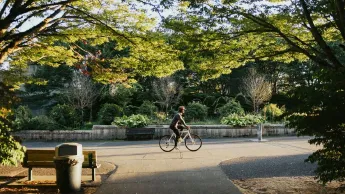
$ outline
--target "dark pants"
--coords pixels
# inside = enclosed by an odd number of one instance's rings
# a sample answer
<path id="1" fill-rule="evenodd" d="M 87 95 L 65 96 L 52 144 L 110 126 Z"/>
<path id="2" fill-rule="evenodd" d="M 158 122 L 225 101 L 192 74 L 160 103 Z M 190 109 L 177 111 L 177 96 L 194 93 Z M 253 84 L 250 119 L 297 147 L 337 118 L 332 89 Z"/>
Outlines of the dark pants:
<path id="1" fill-rule="evenodd" d="M 174 126 L 170 126 L 170 129 L 174 131 L 172 132 L 174 132 L 176 136 L 175 141 L 175 148 L 177 146 L 177 142 L 180 137 L 181 137 L 180 134 L 179 130 L 182 130 L 184 128 L 182 126 L 178 126 L 177 128 Z"/>

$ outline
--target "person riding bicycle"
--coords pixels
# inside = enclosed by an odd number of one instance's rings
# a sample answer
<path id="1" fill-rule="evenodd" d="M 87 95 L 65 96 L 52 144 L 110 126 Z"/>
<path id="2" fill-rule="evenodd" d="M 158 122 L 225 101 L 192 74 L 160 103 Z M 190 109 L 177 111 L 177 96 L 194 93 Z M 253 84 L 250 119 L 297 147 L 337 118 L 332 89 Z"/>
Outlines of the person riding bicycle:
<path id="1" fill-rule="evenodd" d="M 182 130 L 185 126 L 185 128 L 190 129 L 190 127 L 186 125 L 186 124 L 183 118 L 183 115 L 185 111 L 186 110 L 184 106 L 180 106 L 178 109 L 178 113 L 174 116 L 172 121 L 170 125 L 170 129 L 173 130 L 176 135 L 175 143 L 175 147 L 177 146 L 177 142 L 181 142 L 182 140 L 182 139 L 180 135 L 179 129 Z"/>

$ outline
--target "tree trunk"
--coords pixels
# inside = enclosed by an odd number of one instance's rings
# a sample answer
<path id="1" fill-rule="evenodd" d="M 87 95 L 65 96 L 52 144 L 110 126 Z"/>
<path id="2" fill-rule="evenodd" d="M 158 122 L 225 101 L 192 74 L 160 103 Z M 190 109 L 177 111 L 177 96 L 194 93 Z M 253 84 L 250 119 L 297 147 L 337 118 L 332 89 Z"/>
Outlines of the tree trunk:
<path id="1" fill-rule="evenodd" d="M 84 117 L 84 110 L 82 108 L 81 111 L 82 119 L 81 117 L 82 126 L 84 123 L 84 119 L 83 121 Z"/>
<path id="2" fill-rule="evenodd" d="M 93 120 L 92 115 L 93 112 L 92 109 L 93 111 L 92 106 L 91 104 L 90 109 L 89 122 L 92 122 L 92 118 Z"/>

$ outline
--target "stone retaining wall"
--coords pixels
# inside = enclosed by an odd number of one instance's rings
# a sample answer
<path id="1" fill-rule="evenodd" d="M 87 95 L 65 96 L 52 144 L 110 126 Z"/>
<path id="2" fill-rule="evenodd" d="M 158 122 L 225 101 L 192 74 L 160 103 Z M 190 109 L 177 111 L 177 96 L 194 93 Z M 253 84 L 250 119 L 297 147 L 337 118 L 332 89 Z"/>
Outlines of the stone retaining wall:
<path id="1" fill-rule="evenodd" d="M 119 128 L 115 126 L 111 125 L 94 125 L 92 130 L 75 130 L 71 131 L 61 130 L 55 130 L 51 131 L 47 130 L 35 130 L 19 131 L 14 133 L 13 135 L 21 137 L 24 141 L 27 140 L 55 141 L 72 141 L 95 140 L 106 140 L 125 139 L 126 137 L 124 128 Z M 224 125 L 192 125 L 191 128 L 192 133 L 196 134 L 203 138 L 212 138 L 235 137 L 257 137 L 257 126 L 249 127 L 237 128 L 231 127 Z M 263 128 L 263 136 L 295 135 L 294 129 L 285 128 L 284 125 L 265 124 Z M 171 134 L 171 130 L 169 129 L 168 125 L 151 125 L 146 128 L 155 128 L 155 138 L 159 138 L 159 137 L 164 135 Z"/>

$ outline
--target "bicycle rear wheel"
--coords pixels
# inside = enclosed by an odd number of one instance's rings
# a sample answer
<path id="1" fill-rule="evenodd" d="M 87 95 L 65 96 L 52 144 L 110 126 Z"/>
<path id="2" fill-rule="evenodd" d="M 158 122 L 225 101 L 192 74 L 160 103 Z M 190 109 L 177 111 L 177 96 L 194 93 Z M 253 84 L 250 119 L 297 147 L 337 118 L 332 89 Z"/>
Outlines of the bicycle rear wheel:
<path id="1" fill-rule="evenodd" d="M 190 136 L 187 136 L 185 140 L 185 145 L 188 150 L 192 151 L 196 151 L 200 149 L 202 145 L 202 141 L 200 137 L 194 134 L 190 134 Z"/>
<path id="2" fill-rule="evenodd" d="M 162 150 L 166 152 L 168 152 L 172 151 L 175 147 L 175 138 L 174 138 L 169 135 L 164 135 L 166 136 L 161 137 L 159 141 L 159 145 Z"/>

